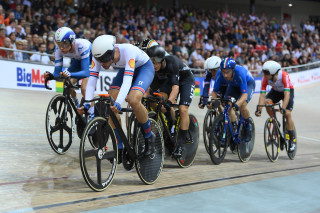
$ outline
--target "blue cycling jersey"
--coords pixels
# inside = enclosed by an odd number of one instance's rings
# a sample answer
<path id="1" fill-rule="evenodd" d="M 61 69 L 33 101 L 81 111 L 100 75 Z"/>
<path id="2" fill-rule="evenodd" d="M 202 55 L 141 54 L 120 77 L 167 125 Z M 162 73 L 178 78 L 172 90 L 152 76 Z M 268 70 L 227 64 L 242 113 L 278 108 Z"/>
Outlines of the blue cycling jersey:
<path id="1" fill-rule="evenodd" d="M 247 84 L 252 81 L 254 81 L 254 79 L 252 75 L 247 69 L 242 66 L 238 65 L 237 64 L 233 72 L 233 79 L 230 81 L 225 80 L 222 73 L 220 69 L 219 70 L 216 75 L 214 87 L 213 91 L 218 92 L 223 84 L 228 84 L 228 86 L 239 87 L 240 87 L 241 91 L 241 93 L 247 93 Z"/>

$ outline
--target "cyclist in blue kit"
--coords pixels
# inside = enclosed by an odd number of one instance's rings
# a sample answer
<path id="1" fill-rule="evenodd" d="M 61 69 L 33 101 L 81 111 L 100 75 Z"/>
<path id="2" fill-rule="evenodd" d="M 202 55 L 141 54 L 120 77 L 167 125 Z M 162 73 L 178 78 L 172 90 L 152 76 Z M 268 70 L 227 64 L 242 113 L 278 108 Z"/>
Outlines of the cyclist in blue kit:
<path id="1" fill-rule="evenodd" d="M 227 83 L 228 85 L 227 89 L 225 93 L 224 98 L 229 98 L 233 97 L 237 100 L 235 104 L 235 109 L 240 111 L 245 121 L 245 136 L 244 138 L 246 142 L 250 141 L 252 137 L 252 126 L 249 121 L 250 114 L 247 105 L 251 99 L 253 94 L 255 90 L 255 81 L 252 75 L 248 70 L 241 66 L 236 64 L 235 60 L 231 58 L 227 57 L 221 61 L 220 68 L 216 76 L 214 87 L 212 94 L 212 98 L 217 98 L 217 94 L 220 89 L 221 85 Z M 231 110 L 230 115 L 231 122 L 235 122 L 236 120 L 235 114 L 234 110 Z"/>
<path id="2" fill-rule="evenodd" d="M 70 77 L 73 84 L 75 84 L 78 80 L 83 79 L 81 85 L 81 92 L 83 97 L 85 97 L 86 90 L 88 79 L 90 73 L 89 69 L 91 62 L 92 55 L 91 54 L 91 42 L 85 39 L 76 39 L 76 36 L 72 29 L 65 27 L 61 27 L 56 31 L 55 35 L 55 39 L 56 47 L 54 53 L 55 58 L 55 62 L 54 77 L 59 77 L 59 75 L 63 75 L 66 77 Z M 66 69 L 62 72 L 63 60 L 64 57 L 71 57 L 71 65 Z M 70 92 L 77 107 L 79 107 L 79 102 L 76 96 L 76 92 L 71 88 Z M 45 80 L 49 77 L 49 74 L 47 71 L 44 75 Z"/>

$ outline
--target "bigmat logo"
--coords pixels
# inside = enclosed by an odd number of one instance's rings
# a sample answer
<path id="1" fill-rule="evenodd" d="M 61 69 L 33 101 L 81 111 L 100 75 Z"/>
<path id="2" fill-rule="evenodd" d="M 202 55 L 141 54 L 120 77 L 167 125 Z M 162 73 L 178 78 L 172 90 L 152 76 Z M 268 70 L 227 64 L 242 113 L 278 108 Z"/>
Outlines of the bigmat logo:
<path id="1" fill-rule="evenodd" d="M 36 69 L 30 69 L 32 70 L 28 72 L 25 68 L 17 67 L 17 86 L 20 87 L 32 87 L 41 88 L 45 88 L 44 84 L 45 80 L 44 79 L 43 74 L 41 74 L 39 69 L 35 70 Z"/>

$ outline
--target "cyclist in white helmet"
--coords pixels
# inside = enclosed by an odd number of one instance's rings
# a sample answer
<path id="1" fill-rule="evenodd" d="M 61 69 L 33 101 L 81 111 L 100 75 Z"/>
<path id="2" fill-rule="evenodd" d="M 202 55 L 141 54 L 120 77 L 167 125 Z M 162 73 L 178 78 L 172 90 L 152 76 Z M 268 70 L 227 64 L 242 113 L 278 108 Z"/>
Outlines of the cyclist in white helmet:
<path id="1" fill-rule="evenodd" d="M 54 54 L 55 58 L 55 62 L 54 77 L 58 77 L 59 75 L 63 75 L 66 77 L 70 77 L 73 84 L 75 84 L 77 80 L 83 79 L 81 86 L 81 92 L 84 98 L 85 97 L 85 93 L 89 75 L 90 75 L 89 67 L 90 67 L 92 55 L 91 54 L 91 42 L 85 39 L 76 39 L 76 36 L 72 29 L 65 27 L 61 27 L 56 31 L 55 36 L 55 40 L 56 46 Z M 62 71 L 64 57 L 71 57 L 71 65 L 66 70 Z M 76 97 L 76 93 L 72 88 L 71 94 L 77 107 L 79 107 L 79 102 Z M 49 73 L 44 73 L 44 79 L 48 78 Z"/>
<path id="2" fill-rule="evenodd" d="M 121 44 L 116 44 L 115 36 L 109 35 L 101 35 L 94 40 L 92 47 L 92 52 L 93 56 L 89 79 L 86 94 L 86 100 L 90 100 L 93 98 L 96 84 L 98 79 L 101 68 L 107 69 L 111 66 L 115 68 L 120 68 L 116 76 L 113 80 L 110 87 L 109 93 L 115 100 L 115 104 L 111 106 L 111 110 L 116 113 L 119 120 L 121 119 L 118 113 L 121 109 L 121 104 L 126 100 L 133 109 L 136 117 L 141 126 L 144 130 L 144 135 L 146 142 L 146 150 L 144 154 L 147 156 L 152 154 L 155 150 L 154 146 L 156 137 L 154 133 L 151 131 L 150 122 L 148 116 L 147 110 L 141 102 L 142 98 L 149 87 L 154 77 L 155 71 L 152 62 L 146 53 L 134 45 L 125 43 Z M 94 116 L 94 109 L 90 105 L 90 103 L 85 103 L 84 106 L 79 108 L 78 111 L 81 115 L 86 109 L 89 113 L 89 117 Z M 111 122 L 116 136 L 118 140 L 118 148 L 120 154 L 123 147 L 121 139 L 117 131 L 114 127 L 112 121 Z"/>
<path id="3" fill-rule="evenodd" d="M 278 62 L 270 60 L 264 63 L 262 69 L 264 76 L 262 80 L 261 87 L 259 102 L 259 105 L 274 103 L 278 103 L 281 99 L 283 101 L 282 106 L 281 112 L 285 115 L 287 121 L 286 126 L 288 131 L 289 137 L 289 149 L 288 147 L 289 152 L 293 152 L 295 150 L 294 135 L 294 123 L 292 117 L 292 112 L 294 104 L 294 89 L 293 85 L 290 80 L 288 73 L 282 70 L 281 66 Z M 261 116 L 261 112 L 262 108 L 261 107 L 254 113 L 259 117 Z M 271 90 L 266 96 L 266 91 L 267 85 L 272 86 Z M 270 115 L 271 110 L 267 108 L 267 111 Z M 283 149 L 283 147 L 280 148 Z"/>
<path id="4" fill-rule="evenodd" d="M 202 96 L 200 97 L 199 108 L 203 109 L 207 104 L 209 94 L 211 79 L 215 80 L 216 75 L 218 71 L 220 68 L 220 64 L 222 60 L 218 57 L 216 56 L 212 56 L 207 59 L 206 60 L 204 64 L 204 68 L 206 71 L 206 76 L 204 80 L 204 84 Z M 220 97 L 224 97 L 224 94 L 226 90 L 227 86 L 227 84 L 223 84 L 222 86 L 221 84 L 220 90 L 218 93 Z"/>

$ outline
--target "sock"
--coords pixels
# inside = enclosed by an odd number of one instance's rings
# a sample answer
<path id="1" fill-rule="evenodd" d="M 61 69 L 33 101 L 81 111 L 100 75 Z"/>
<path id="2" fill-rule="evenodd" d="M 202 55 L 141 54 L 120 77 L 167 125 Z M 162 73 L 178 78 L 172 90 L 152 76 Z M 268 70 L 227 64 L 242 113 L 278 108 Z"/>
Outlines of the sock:
<path id="1" fill-rule="evenodd" d="M 248 119 L 244 119 L 245 123 L 245 126 L 248 127 L 249 121 L 250 123 L 249 119 L 248 117 Z"/>
<path id="2" fill-rule="evenodd" d="M 149 118 L 148 121 L 146 123 L 142 124 L 140 124 L 144 131 L 144 137 L 147 138 L 151 137 L 151 128 Z"/>
<path id="3" fill-rule="evenodd" d="M 115 128 L 114 131 L 117 141 L 118 145 L 118 149 L 123 149 L 123 144 L 119 134 L 117 130 Z"/>
<path id="4" fill-rule="evenodd" d="M 294 131 L 292 130 L 288 130 L 289 138 L 289 140 L 293 141 L 294 139 Z"/>
<path id="5" fill-rule="evenodd" d="M 188 130 L 185 130 L 179 129 L 179 131 L 178 144 L 181 146 L 184 144 L 186 139 L 189 135 Z"/>

